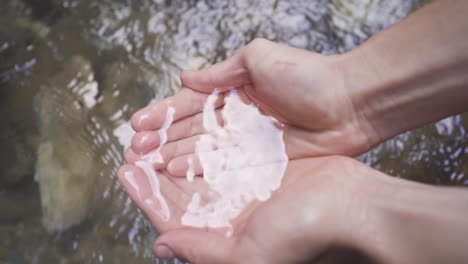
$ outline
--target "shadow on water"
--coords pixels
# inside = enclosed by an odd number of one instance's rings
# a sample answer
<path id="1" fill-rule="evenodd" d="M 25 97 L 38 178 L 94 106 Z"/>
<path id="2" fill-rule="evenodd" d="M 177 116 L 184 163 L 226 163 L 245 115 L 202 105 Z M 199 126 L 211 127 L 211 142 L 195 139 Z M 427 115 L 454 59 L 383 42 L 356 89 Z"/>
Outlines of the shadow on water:
<path id="1" fill-rule="evenodd" d="M 426 1 L 383 1 L 373 0 L 353 1 L 272 1 L 193 1 L 67 0 L 5 0 L 0 9 L 0 145 L 0 263 L 155 263 L 150 249 L 156 233 L 121 189 L 115 178 L 115 172 L 122 161 L 123 140 L 118 137 L 128 130 L 125 123 L 134 111 L 148 103 L 151 98 L 158 100 L 179 90 L 178 75 L 180 69 L 194 69 L 223 60 L 257 36 L 326 54 L 342 53 L 361 43 L 371 35 L 400 20 Z M 392 139 L 359 158 L 375 167 L 397 176 L 435 184 L 464 185 L 468 183 L 468 135 L 468 115 L 458 115 Z"/>

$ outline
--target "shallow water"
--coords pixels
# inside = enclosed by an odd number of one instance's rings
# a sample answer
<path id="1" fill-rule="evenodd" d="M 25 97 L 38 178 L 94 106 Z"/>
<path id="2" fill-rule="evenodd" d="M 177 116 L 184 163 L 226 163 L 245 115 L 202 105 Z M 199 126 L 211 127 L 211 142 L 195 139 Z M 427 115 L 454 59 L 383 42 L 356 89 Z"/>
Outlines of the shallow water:
<path id="1" fill-rule="evenodd" d="M 113 132 L 137 109 L 148 103 L 151 98 L 161 99 L 180 89 L 178 78 L 179 69 L 197 68 L 223 60 L 255 37 L 262 37 L 327 54 L 341 53 L 354 47 L 378 31 L 400 20 L 426 1 L 383 0 L 329 1 L 201 1 L 59 0 L 4 0 L 0 8 L 0 118 L 0 145 L 0 263 L 155 263 L 150 247 L 156 234 L 116 182 L 115 171 L 123 161 L 121 144 Z M 397 176 L 435 184 L 454 185 L 468 185 L 468 115 L 459 115 L 392 139 L 360 158 L 375 167 Z"/>

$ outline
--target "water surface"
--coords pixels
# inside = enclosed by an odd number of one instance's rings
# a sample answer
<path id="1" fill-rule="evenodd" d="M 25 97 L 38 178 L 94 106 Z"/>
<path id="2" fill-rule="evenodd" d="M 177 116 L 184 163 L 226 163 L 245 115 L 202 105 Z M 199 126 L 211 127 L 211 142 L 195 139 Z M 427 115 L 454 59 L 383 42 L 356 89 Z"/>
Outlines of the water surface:
<path id="1" fill-rule="evenodd" d="M 342 53 L 358 45 L 375 33 L 402 19 L 427 1 L 381 0 L 341 1 L 300 1 L 214 1 L 156 0 L 152 1 L 110 0 L 4 0 L 0 8 L 0 119 L 0 206 L 0 263 L 155 263 L 151 247 L 156 234 L 142 215 L 134 206 L 116 181 L 115 172 L 123 161 L 122 146 L 114 133 L 137 109 L 147 104 L 152 98 L 161 99 L 180 89 L 178 74 L 181 69 L 195 69 L 223 60 L 257 36 L 325 54 Z M 375 167 L 396 176 L 441 185 L 468 185 L 468 115 L 458 115 L 390 140 L 359 158 Z"/>

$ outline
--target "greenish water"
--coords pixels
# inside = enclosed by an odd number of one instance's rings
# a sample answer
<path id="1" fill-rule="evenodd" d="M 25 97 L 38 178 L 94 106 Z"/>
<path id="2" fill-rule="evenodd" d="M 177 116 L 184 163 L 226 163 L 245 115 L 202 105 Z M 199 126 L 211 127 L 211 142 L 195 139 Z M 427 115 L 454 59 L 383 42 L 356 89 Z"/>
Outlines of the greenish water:
<path id="1" fill-rule="evenodd" d="M 151 98 L 161 99 L 179 90 L 178 75 L 180 69 L 197 68 L 223 60 L 255 37 L 261 37 L 326 54 L 342 53 L 354 47 L 378 31 L 400 20 L 427 1 L 384 1 L 372 0 L 350 1 L 216 1 L 204 0 L 200 1 L 60 0 L 4 0 L 0 8 L 0 199 L 0 263 L 155 263 L 151 247 L 156 234 L 121 189 L 115 178 L 116 169 L 123 162 L 122 147 L 116 135 L 134 111 L 148 103 Z M 458 115 L 415 131 L 398 136 L 360 157 L 364 161 L 392 175 L 435 184 L 468 185 L 468 115 Z"/>

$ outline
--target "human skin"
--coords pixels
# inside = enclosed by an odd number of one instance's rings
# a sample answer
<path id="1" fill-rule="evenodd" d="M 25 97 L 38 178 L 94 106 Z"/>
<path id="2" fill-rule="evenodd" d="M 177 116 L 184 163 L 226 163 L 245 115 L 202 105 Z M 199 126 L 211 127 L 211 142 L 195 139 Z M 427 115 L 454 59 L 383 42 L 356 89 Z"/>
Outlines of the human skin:
<path id="1" fill-rule="evenodd" d="M 168 142 L 161 150 L 163 156 L 168 163 L 154 165 L 157 170 L 166 166 L 173 175 L 184 176 L 186 171 L 186 161 L 195 149 L 195 143 L 204 132 L 202 115 L 203 105 L 208 95 L 216 88 L 224 92 L 236 86 L 243 98 L 256 104 L 265 113 L 273 116 L 284 123 L 284 140 L 288 157 L 292 159 L 313 156 L 320 156 L 338 153 L 352 156 L 366 151 L 372 144 L 368 136 L 373 134 L 369 125 L 356 112 L 339 76 L 338 67 L 328 62 L 330 58 L 315 53 L 278 44 L 264 40 L 255 40 L 226 61 L 209 68 L 196 72 L 181 72 L 182 85 L 192 89 L 183 89 L 178 94 L 148 106 L 134 114 L 131 121 L 136 133 L 132 141 L 131 148 L 126 151 L 126 159 L 131 162 L 139 159 L 139 154 L 148 152 L 159 145 L 159 136 L 156 132 L 166 117 L 159 113 L 165 113 L 169 104 L 175 108 L 175 122 L 168 131 Z M 201 174 L 200 168 L 195 161 L 195 173 Z M 222 97 L 216 105 L 222 108 Z"/>
<path id="2" fill-rule="evenodd" d="M 164 258 L 180 257 L 193 263 L 307 263 L 319 260 L 329 248 L 344 247 L 361 252 L 375 263 L 468 263 L 468 254 L 465 249 L 468 235 L 466 220 L 468 216 L 468 192 L 460 188 L 438 187 L 416 183 L 388 176 L 351 158 L 336 156 L 322 157 L 289 161 L 281 187 L 265 203 L 255 202 L 249 205 L 238 218 L 233 221 L 234 232 L 232 237 L 225 237 L 224 230 L 200 229 L 182 226 L 180 220 L 194 192 L 204 190 L 206 184 L 200 177 L 190 184 L 183 178 L 170 176 L 166 171 L 158 175 L 162 192 L 171 207 L 171 218 L 166 223 L 144 204 L 144 200 L 149 198 L 155 201 L 143 171 L 133 165 L 127 164 L 118 171 L 119 179 L 132 199 L 143 211 L 161 234 L 155 242 L 154 250 L 157 256 Z M 140 191 L 132 186 L 124 175 L 131 171 Z"/>
<path id="3" fill-rule="evenodd" d="M 228 60 L 199 71 L 185 71 L 181 73 L 182 85 L 191 89 L 185 89 L 173 96 L 144 108 L 132 117 L 132 126 L 137 131 L 130 149 L 125 153 L 128 161 L 139 159 L 139 155 L 159 146 L 159 136 L 155 132 L 163 122 L 165 111 L 170 103 L 176 110 L 176 122 L 168 132 L 169 143 L 161 149 L 167 163 L 158 165 L 157 169 L 167 166 L 172 175 L 184 176 L 187 168 L 186 159 L 193 153 L 199 136 L 204 133 L 201 111 L 207 95 L 216 88 L 223 92 L 235 86 L 264 111 L 285 123 L 284 139 L 289 159 L 337 154 L 351 156 L 361 154 L 377 144 L 400 133 L 457 113 L 468 111 L 468 28 L 465 18 L 468 8 L 468 1 L 436 1 L 419 10 L 400 23 L 374 36 L 357 48 L 341 55 L 325 56 L 260 39 L 253 41 Z M 201 167 L 196 165 L 196 173 L 201 174 Z M 218 106 L 222 108 L 222 100 L 218 100 Z"/>
<path id="4" fill-rule="evenodd" d="M 290 159 L 337 154 L 354 156 L 399 133 L 457 113 L 468 111 L 468 29 L 465 19 L 468 8 L 468 1 L 457 0 L 453 1 L 436 1 L 419 10 L 400 23 L 374 36 L 359 47 L 347 53 L 328 57 L 259 39 L 242 49 L 233 58 L 200 71 L 181 73 L 182 84 L 192 89 L 186 89 L 172 97 L 151 105 L 137 112 L 132 119 L 132 124 L 137 133 L 130 148 L 125 155 L 129 164 L 138 159 L 139 155 L 157 147 L 159 143 L 156 131 L 162 123 L 168 104 L 176 108 L 176 121 L 168 132 L 169 142 L 161 151 L 169 163 L 161 164 L 157 169 L 167 168 L 171 175 L 185 175 L 187 157 L 193 152 L 197 136 L 204 133 L 200 113 L 208 93 L 216 87 L 224 91 L 233 87 L 240 88 L 249 100 L 255 102 L 265 112 L 274 116 L 285 124 L 285 145 Z M 381 263 L 467 263 L 466 246 L 467 193 L 464 189 L 435 187 L 390 178 L 359 163 L 344 158 L 328 157 L 290 161 L 282 186 L 266 204 L 254 204 L 238 221 L 241 232 L 226 242 L 215 232 L 171 226 L 167 227 L 152 219 L 153 224 L 162 232 L 155 245 L 155 252 L 161 256 L 168 252 L 167 245 L 177 255 L 197 263 L 220 263 L 260 256 L 254 263 L 273 263 L 297 262 L 317 256 L 329 246 L 344 245 L 365 253 Z M 295 220 L 310 219 L 308 212 L 321 214 L 317 221 L 310 225 L 302 225 Z M 242 235 L 248 237 L 268 237 L 263 240 L 259 238 L 243 245 Z M 125 165 L 120 172 L 135 169 L 134 165 Z M 169 177 L 171 181 L 181 183 L 186 179 Z M 270 219 L 282 220 L 282 225 L 274 225 Z M 329 159 L 328 166 L 316 164 Z M 258 250 L 265 246 L 269 255 Z M 288 185 L 291 181 L 297 181 L 298 185 Z M 293 218 L 285 218 L 290 214 L 298 214 Z M 345 219 L 347 223 L 342 223 L 337 219 Z M 306 207 L 307 202 L 316 207 Z M 339 194 L 346 198 L 335 198 Z"/>

